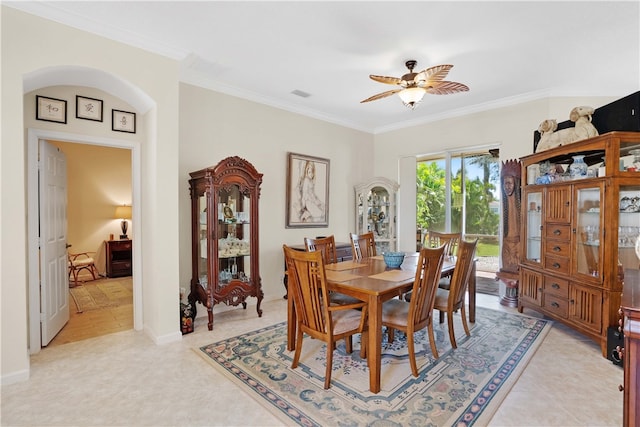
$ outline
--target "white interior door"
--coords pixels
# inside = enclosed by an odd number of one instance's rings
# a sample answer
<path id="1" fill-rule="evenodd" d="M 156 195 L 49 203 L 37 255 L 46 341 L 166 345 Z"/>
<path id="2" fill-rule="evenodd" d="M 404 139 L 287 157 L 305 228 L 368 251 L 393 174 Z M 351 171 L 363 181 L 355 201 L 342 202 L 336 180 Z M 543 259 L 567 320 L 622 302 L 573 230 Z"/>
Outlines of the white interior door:
<path id="1" fill-rule="evenodd" d="M 69 320 L 69 294 L 67 250 L 66 246 L 67 240 L 67 167 L 65 154 L 56 147 L 43 140 L 39 140 L 39 183 L 40 259 L 41 346 L 46 346 Z"/>

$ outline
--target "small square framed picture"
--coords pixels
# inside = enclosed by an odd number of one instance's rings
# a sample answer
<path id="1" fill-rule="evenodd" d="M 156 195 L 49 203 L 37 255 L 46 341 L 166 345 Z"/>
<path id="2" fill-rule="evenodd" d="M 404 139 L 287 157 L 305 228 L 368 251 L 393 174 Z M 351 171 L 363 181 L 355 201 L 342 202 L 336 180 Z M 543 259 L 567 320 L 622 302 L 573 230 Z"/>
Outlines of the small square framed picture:
<path id="1" fill-rule="evenodd" d="M 119 110 L 112 109 L 112 130 L 121 132 L 136 133 L 136 114 L 132 112 L 128 112 Z"/>
<path id="2" fill-rule="evenodd" d="M 76 118 L 80 119 L 97 121 L 102 122 L 103 120 L 103 101 L 101 100 L 87 97 L 76 95 Z"/>
<path id="3" fill-rule="evenodd" d="M 52 98 L 36 95 L 36 119 L 39 120 L 67 124 L 67 101 L 65 100 Z"/>

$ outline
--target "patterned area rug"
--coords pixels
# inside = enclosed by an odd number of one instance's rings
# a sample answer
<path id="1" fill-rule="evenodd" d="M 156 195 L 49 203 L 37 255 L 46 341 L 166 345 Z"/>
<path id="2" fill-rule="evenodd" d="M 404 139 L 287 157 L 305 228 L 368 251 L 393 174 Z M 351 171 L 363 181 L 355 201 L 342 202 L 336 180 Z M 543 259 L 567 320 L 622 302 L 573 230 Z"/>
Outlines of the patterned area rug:
<path id="1" fill-rule="evenodd" d="M 339 342 L 334 355 L 331 389 L 323 389 L 326 345 L 305 337 L 298 369 L 290 369 L 293 353 L 286 350 L 286 326 L 284 322 L 196 349 L 198 353 L 286 423 L 308 426 L 334 425 L 347 426 L 373 425 L 396 426 L 461 426 L 482 425 L 488 421 L 512 386 L 551 327 L 551 322 L 521 315 L 491 310 L 479 307 L 475 324 L 471 324 L 471 337 L 466 337 L 459 319 L 455 326 L 458 349 L 451 350 L 446 324 L 434 326 L 440 358 L 435 360 L 430 352 L 426 330 L 416 334 L 416 346 L 419 377 L 412 377 L 406 350 L 406 337 L 397 331 L 394 343 L 388 343 L 385 336 L 383 343 L 381 379 L 381 392 L 375 395 L 368 390 L 368 368 L 365 360 L 359 358 L 359 338 L 354 337 L 354 352 L 346 355 L 344 341 Z"/>
<path id="2" fill-rule="evenodd" d="M 83 284 L 69 289 L 72 297 L 76 305 L 77 312 L 80 313 L 86 311 L 118 306 L 132 303 L 133 294 L 132 289 L 132 280 L 123 281 L 116 279 L 106 279 Z"/>

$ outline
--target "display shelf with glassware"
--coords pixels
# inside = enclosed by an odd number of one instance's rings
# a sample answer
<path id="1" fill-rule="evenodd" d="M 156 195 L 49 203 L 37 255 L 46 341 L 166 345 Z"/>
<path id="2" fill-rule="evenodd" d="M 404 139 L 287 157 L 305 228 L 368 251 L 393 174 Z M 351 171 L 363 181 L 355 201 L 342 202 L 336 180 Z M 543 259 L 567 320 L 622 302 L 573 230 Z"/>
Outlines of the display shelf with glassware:
<path id="1" fill-rule="evenodd" d="M 397 194 L 399 186 L 397 183 L 386 178 L 378 177 L 368 182 L 361 184 L 355 186 L 355 198 L 356 204 L 355 215 L 356 234 L 362 234 L 370 231 L 374 233 L 376 245 L 376 249 L 379 255 L 380 253 L 397 250 L 396 222 L 397 214 Z"/>
<path id="2" fill-rule="evenodd" d="M 213 306 L 219 303 L 246 308 L 248 297 L 257 297 L 257 315 L 262 316 L 261 303 L 263 296 L 259 271 L 258 232 L 258 206 L 262 176 L 247 160 L 237 157 L 230 157 L 223 160 L 215 166 L 190 173 L 190 184 L 192 208 L 192 271 L 191 290 L 189 300 L 195 308 L 195 302 L 199 302 L 207 308 L 209 331 L 213 326 Z"/>
<path id="3" fill-rule="evenodd" d="M 640 232 L 640 168 L 634 167 L 640 148 L 640 133 L 628 132 L 613 132 L 527 156 L 521 158 L 523 179 L 523 200 L 528 204 L 522 211 L 522 235 L 520 267 L 520 284 L 518 308 L 522 313 L 524 308 L 534 309 L 568 325 L 597 341 L 600 345 L 604 356 L 607 356 L 607 328 L 617 325 L 623 277 L 617 273 L 631 269 L 637 271 L 639 267 L 633 248 L 636 237 Z"/>

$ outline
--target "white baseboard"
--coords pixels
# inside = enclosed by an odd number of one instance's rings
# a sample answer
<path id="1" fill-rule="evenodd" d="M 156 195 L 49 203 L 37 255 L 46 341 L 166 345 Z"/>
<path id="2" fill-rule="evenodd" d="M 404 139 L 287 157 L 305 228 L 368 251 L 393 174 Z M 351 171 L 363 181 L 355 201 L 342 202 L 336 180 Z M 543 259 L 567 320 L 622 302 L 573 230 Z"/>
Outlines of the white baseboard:
<path id="1" fill-rule="evenodd" d="M 2 376 L 0 380 L 2 386 L 21 382 L 29 380 L 30 376 L 30 369 L 19 371 Z"/>

